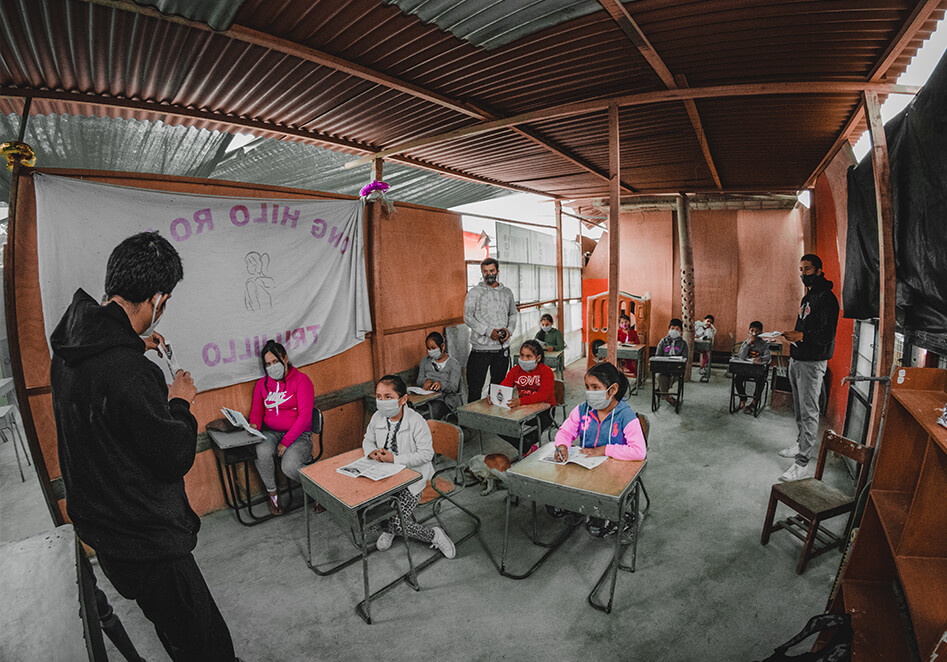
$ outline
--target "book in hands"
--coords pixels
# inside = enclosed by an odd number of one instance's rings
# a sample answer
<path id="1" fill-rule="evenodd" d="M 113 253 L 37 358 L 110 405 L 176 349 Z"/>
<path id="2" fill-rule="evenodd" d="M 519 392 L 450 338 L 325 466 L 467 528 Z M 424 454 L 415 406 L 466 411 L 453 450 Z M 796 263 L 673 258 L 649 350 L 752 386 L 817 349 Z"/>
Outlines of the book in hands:
<path id="1" fill-rule="evenodd" d="M 508 386 L 504 386 L 497 384 L 491 384 L 489 391 L 489 399 L 491 404 L 508 409 L 510 408 L 509 401 L 513 399 L 513 388 Z"/>
<path id="2" fill-rule="evenodd" d="M 570 446 L 568 456 L 565 461 L 557 461 L 555 455 L 555 445 L 553 445 L 553 451 L 541 459 L 541 461 L 562 465 L 573 463 L 588 469 L 593 469 L 601 464 L 607 459 L 606 456 L 587 456 L 583 454 L 581 447 Z"/>
<path id="3" fill-rule="evenodd" d="M 222 407 L 221 410 L 225 417 L 233 426 L 243 428 L 247 433 L 265 440 L 265 435 L 251 426 L 241 412 L 224 407 Z"/>
<path id="4" fill-rule="evenodd" d="M 392 476 L 400 472 L 406 466 L 401 464 L 381 462 L 364 457 L 358 459 L 344 466 L 337 468 L 336 471 L 341 474 L 353 477 L 365 477 L 374 481 L 378 481 Z"/>
<path id="5" fill-rule="evenodd" d="M 420 387 L 414 386 L 409 386 L 407 389 L 408 393 L 412 394 L 421 395 L 429 395 L 437 393 L 437 391 L 430 390 L 426 390 Z"/>

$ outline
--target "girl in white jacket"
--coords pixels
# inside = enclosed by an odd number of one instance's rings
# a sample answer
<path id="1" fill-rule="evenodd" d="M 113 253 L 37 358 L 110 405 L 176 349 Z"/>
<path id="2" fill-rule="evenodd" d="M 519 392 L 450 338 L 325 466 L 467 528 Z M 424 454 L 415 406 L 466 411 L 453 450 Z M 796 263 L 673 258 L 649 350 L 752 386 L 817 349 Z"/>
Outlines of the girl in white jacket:
<path id="1" fill-rule="evenodd" d="M 372 460 L 401 464 L 422 474 L 422 479 L 406 487 L 396 495 L 405 517 L 405 529 L 404 533 L 396 516 L 386 522 L 376 544 L 378 550 L 383 551 L 390 548 L 396 534 L 406 535 L 430 544 L 438 549 L 448 558 L 455 557 L 455 546 L 441 527 L 428 527 L 416 521 L 414 511 L 420 503 L 421 491 L 434 474 L 433 459 L 434 453 L 431 433 L 426 420 L 419 414 L 407 406 L 407 387 L 403 379 L 396 375 L 384 375 L 376 385 L 376 410 L 369 423 L 362 445 L 365 455 Z"/>

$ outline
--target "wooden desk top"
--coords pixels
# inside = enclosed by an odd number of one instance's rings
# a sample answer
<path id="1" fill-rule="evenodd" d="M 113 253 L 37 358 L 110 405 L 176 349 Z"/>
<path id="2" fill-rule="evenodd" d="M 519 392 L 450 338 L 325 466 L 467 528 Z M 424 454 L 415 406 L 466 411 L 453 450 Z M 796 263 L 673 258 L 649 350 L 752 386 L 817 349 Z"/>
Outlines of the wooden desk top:
<path id="1" fill-rule="evenodd" d="M 593 469 L 589 469 L 573 464 L 561 465 L 542 461 L 543 453 L 538 451 L 511 466 L 508 472 L 526 478 L 555 484 L 587 492 L 618 498 L 637 477 L 646 464 L 646 460 L 636 461 L 625 461 L 607 458 L 604 463 Z"/>
<path id="2" fill-rule="evenodd" d="M 457 410 L 460 411 L 514 421 L 521 421 L 548 409 L 551 406 L 546 402 L 527 405 L 522 405 L 513 409 L 507 409 L 491 404 L 488 397 L 483 399 L 464 405 Z"/>
<path id="3" fill-rule="evenodd" d="M 300 474 L 318 486 L 348 508 L 355 509 L 383 495 L 394 492 L 420 479 L 422 474 L 407 467 L 395 475 L 379 481 L 373 481 L 369 478 L 348 476 L 337 473 L 336 469 L 352 462 L 364 456 L 364 452 L 360 447 L 347 452 L 301 468 Z"/>
<path id="4" fill-rule="evenodd" d="M 71 662 L 91 659 L 86 644 L 80 610 L 76 539 L 72 525 L 64 525 L 53 530 L 18 542 L 0 544 L 0 583 L 5 604 L 0 611 L 0 660 L 41 660 Z"/>
<path id="5" fill-rule="evenodd" d="M 442 391 L 429 394 L 408 394 L 408 400 L 413 406 L 418 406 L 443 397 Z"/>

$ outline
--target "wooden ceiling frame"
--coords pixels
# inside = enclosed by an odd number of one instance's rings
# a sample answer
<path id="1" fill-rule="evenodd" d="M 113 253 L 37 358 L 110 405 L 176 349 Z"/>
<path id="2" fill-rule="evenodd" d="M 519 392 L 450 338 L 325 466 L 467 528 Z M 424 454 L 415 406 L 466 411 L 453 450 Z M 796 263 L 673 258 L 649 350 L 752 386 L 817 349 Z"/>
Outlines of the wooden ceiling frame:
<path id="1" fill-rule="evenodd" d="M 668 89 L 689 88 L 685 75 L 672 73 L 639 26 L 622 3 L 617 0 L 598 0 L 601 5 L 617 24 L 632 44 L 649 64 Z M 687 98 L 683 103 L 695 133 L 707 166 L 718 189 L 723 189 L 721 180 L 710 150 L 708 141 L 695 101 Z"/>
<path id="2" fill-rule="evenodd" d="M 918 30 L 929 20 L 940 4 L 940 0 L 919 0 L 893 40 L 889 44 L 881 57 L 870 70 L 865 80 L 872 82 L 879 82 L 886 78 L 888 70 L 898 59 L 914 38 Z M 843 146 L 850 141 L 851 134 L 864 119 L 864 102 L 861 98 L 830 149 L 803 185 L 803 189 L 813 188 L 818 177 L 828 166 Z"/>
<path id="3" fill-rule="evenodd" d="M 502 120 L 502 115 L 475 104 L 455 99 L 370 68 L 304 45 L 247 27 L 236 25 L 225 31 L 216 31 L 206 24 L 191 21 L 182 17 L 165 15 L 154 9 L 140 6 L 129 0 L 82 0 L 90 3 L 136 13 L 224 36 L 235 41 L 257 46 L 328 68 L 414 97 L 478 120 Z M 512 126 L 512 131 L 603 181 L 609 182 L 608 174 L 588 162 L 578 155 L 534 130 Z M 621 182 L 622 189 L 628 192 L 636 192 L 634 186 Z M 303 126 L 312 121 L 308 120 Z"/>
<path id="4" fill-rule="evenodd" d="M 580 102 L 572 102 L 523 113 L 498 120 L 488 121 L 406 142 L 378 152 L 371 157 L 364 157 L 346 164 L 347 168 L 361 165 L 375 158 L 388 158 L 406 151 L 434 145 L 463 138 L 471 137 L 518 125 L 604 111 L 613 104 L 623 107 L 642 106 L 668 102 L 708 98 L 722 98 L 781 95 L 835 95 L 860 94 L 868 89 L 883 94 L 915 94 L 920 87 L 883 83 L 831 80 L 750 83 L 681 88 L 631 94 Z"/>
<path id="5" fill-rule="evenodd" d="M 237 130 L 249 129 L 258 133 L 269 134 L 303 143 L 358 152 L 368 155 L 369 163 L 378 147 L 323 135 L 313 131 L 210 111 L 141 100 L 93 95 L 81 92 L 0 86 L 0 98 L 45 99 L 77 104 L 91 105 L 148 112 L 154 115 L 156 120 L 164 121 L 166 117 L 205 121 L 232 127 Z M 523 193 L 528 193 L 555 198 L 562 197 L 544 191 L 478 176 L 464 171 L 456 170 L 409 157 L 395 156 L 387 161 L 425 170 L 460 180 L 502 188 Z"/>

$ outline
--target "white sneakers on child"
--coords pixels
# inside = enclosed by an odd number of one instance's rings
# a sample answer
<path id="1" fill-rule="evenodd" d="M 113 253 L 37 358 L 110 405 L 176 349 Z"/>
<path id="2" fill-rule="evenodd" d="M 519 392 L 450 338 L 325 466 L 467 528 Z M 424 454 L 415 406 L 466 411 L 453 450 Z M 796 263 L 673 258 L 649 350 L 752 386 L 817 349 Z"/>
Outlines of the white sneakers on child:
<path id="1" fill-rule="evenodd" d="M 780 457 L 789 458 L 795 458 L 796 455 L 799 454 L 800 448 L 799 450 L 798 442 L 789 447 L 779 451 L 778 454 Z"/>
<path id="2" fill-rule="evenodd" d="M 784 482 L 800 480 L 811 476 L 808 466 L 804 466 L 794 463 L 790 468 L 779 477 L 779 480 Z"/>
<path id="3" fill-rule="evenodd" d="M 392 545 L 394 538 L 394 534 L 387 532 L 382 532 L 378 538 L 376 542 L 376 546 L 377 550 L 381 551 L 385 551 L 389 549 Z"/>
<path id="4" fill-rule="evenodd" d="M 432 548 L 436 548 L 443 553 L 444 556 L 449 559 L 454 559 L 456 552 L 455 545 L 443 530 L 439 527 L 433 527 L 434 536 L 431 546 Z"/>

